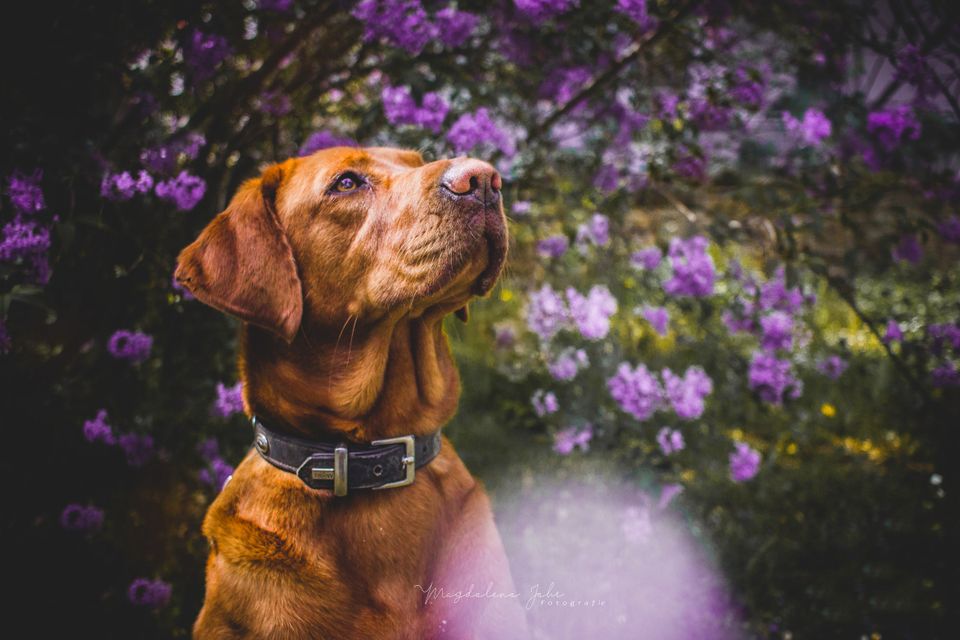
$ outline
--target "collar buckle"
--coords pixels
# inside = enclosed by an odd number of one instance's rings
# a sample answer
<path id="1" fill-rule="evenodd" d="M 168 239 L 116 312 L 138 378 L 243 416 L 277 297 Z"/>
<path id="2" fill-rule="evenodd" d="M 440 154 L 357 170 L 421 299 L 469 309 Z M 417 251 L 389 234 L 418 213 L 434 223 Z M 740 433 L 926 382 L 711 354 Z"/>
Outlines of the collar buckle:
<path id="1" fill-rule="evenodd" d="M 405 452 L 400 464 L 404 467 L 406 475 L 404 479 L 394 482 L 375 487 L 374 490 L 393 488 L 407 486 L 414 482 L 416 470 L 415 457 L 415 441 L 412 435 L 372 441 L 371 446 L 384 446 L 396 444 L 403 444 L 405 447 Z"/>

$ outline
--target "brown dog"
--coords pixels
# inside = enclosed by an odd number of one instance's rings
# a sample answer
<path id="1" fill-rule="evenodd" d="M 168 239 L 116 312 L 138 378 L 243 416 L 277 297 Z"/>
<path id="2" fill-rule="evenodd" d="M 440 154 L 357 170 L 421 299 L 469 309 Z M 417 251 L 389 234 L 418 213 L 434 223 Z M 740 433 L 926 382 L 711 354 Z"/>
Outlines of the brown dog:
<path id="1" fill-rule="evenodd" d="M 175 278 L 205 303 L 243 319 L 239 368 L 247 413 L 270 419 L 274 431 L 361 448 L 375 440 L 432 433 L 454 416 L 460 391 L 459 380 L 441 320 L 453 310 L 465 321 L 468 300 L 488 293 L 503 266 L 508 237 L 500 197 L 500 177 L 489 164 L 466 158 L 425 163 L 416 152 L 379 148 L 336 148 L 277 164 L 242 186 L 229 205 L 180 256 Z M 525 638 L 525 620 L 485 493 L 444 438 L 438 457 L 417 469 L 412 485 L 384 490 L 356 490 L 343 497 L 307 486 L 298 476 L 271 465 L 252 449 L 209 509 L 202 529 L 212 545 L 207 565 L 206 600 L 194 627 L 194 638 L 327 638 L 332 639 Z"/>

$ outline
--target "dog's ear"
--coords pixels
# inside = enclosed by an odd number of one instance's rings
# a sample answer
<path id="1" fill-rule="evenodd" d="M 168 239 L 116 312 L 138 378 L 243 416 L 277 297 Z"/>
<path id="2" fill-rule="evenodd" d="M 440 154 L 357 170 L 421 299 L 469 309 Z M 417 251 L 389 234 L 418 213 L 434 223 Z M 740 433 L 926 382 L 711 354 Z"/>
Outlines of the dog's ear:
<path id="1" fill-rule="evenodd" d="M 455 311 L 455 316 L 464 323 L 467 323 L 469 318 L 469 312 L 468 305 L 464 303 L 464 306 L 459 308 Z"/>
<path id="2" fill-rule="evenodd" d="M 275 208 L 276 193 L 283 179 L 283 167 L 275 165 L 265 171 L 261 178 L 244 183 L 225 210 L 214 218 L 195 241 L 180 253 L 174 278 L 203 302 L 215 308 L 272 331 L 288 342 L 293 340 L 301 323 L 303 307 L 302 288 L 291 247 L 279 223 Z"/>

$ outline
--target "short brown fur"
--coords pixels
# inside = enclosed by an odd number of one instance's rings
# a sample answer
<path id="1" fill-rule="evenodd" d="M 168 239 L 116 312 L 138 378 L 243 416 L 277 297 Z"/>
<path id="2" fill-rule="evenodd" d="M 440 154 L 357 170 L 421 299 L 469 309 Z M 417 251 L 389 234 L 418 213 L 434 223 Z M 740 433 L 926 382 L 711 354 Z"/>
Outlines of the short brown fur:
<path id="1" fill-rule="evenodd" d="M 477 209 L 444 198 L 437 186 L 453 160 L 424 164 L 418 153 L 398 150 L 338 148 L 277 164 L 241 187 L 233 201 L 181 255 L 176 277 L 205 303 L 242 318 L 240 370 L 247 413 L 268 417 L 295 434 L 362 442 L 402 435 L 431 433 L 455 415 L 461 384 L 441 320 L 455 310 L 464 321 L 479 276 L 502 267 L 492 248 L 506 249 L 506 226 L 501 207 Z M 439 457 L 417 471 L 415 484 L 400 489 L 355 492 L 343 498 L 305 486 L 297 477 L 274 468 L 251 450 L 208 511 L 202 530 L 210 541 L 205 602 L 193 630 L 197 640 L 246 638 L 417 639 L 526 637 L 524 614 L 516 598 L 427 598 L 427 589 L 510 594 L 515 590 L 486 495 L 445 438 Z M 331 182 L 348 169 L 370 180 L 363 192 L 343 195 L 330 191 Z"/>

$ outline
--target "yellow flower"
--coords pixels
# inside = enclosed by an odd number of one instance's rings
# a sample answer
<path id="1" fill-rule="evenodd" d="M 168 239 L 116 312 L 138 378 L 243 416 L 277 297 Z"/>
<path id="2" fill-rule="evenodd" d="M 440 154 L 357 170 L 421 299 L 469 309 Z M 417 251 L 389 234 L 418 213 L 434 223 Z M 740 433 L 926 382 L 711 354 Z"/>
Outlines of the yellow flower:
<path id="1" fill-rule="evenodd" d="M 786 451 L 788 455 L 794 455 L 797 453 L 798 449 L 796 443 L 791 443 L 786 447 Z"/>
<path id="2" fill-rule="evenodd" d="M 828 403 L 824 403 L 821 407 L 821 413 L 826 417 L 831 418 L 836 415 L 836 408 L 832 404 Z"/>
<path id="3" fill-rule="evenodd" d="M 513 292 L 510 290 L 505 288 L 500 291 L 500 300 L 506 302 L 510 301 L 513 297 Z"/>

